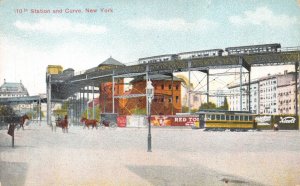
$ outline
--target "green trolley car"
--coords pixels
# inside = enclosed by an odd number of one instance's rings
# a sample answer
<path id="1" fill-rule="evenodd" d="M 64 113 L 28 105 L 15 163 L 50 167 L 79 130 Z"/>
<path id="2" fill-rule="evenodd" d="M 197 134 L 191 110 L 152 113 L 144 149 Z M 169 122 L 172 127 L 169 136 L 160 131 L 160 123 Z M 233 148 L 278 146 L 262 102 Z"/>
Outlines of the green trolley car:
<path id="1" fill-rule="evenodd" d="M 199 116 L 199 122 L 200 128 L 205 128 L 205 130 L 221 130 L 219 131 L 230 129 L 228 130 L 235 131 L 246 131 L 252 129 L 256 129 L 255 116 L 254 114 L 248 112 L 236 111 L 228 111 L 208 110 L 204 110 L 206 111 L 202 111 L 198 112 Z"/>

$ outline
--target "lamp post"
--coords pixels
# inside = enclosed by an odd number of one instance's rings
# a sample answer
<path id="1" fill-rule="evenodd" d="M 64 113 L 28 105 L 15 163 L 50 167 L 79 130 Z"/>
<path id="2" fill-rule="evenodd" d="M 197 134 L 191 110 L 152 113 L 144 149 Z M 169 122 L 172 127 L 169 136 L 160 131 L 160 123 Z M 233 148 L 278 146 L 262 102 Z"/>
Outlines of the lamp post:
<path id="1" fill-rule="evenodd" d="M 151 103 L 154 96 L 154 86 L 153 88 L 152 83 L 148 78 L 146 89 L 146 93 L 148 104 L 148 109 L 147 107 L 148 111 L 148 152 L 151 152 Z"/>

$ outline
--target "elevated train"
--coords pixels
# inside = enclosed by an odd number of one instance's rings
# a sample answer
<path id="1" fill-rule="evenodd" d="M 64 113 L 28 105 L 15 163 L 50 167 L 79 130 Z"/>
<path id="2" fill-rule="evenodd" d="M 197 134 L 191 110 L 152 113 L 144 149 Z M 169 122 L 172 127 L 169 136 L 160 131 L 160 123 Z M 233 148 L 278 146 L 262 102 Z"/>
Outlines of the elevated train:
<path id="1" fill-rule="evenodd" d="M 278 43 L 273 43 L 275 44 L 256 45 L 245 46 L 235 47 L 231 47 L 225 48 L 225 50 L 228 54 L 229 55 L 238 55 L 247 54 L 260 53 L 277 52 L 281 47 L 282 46 Z"/>
<path id="2" fill-rule="evenodd" d="M 139 58 L 139 63 L 154 63 L 166 61 L 171 61 L 176 60 L 178 59 L 178 55 L 174 54 L 166 54 L 164 55 L 154 56 L 142 58 Z"/>
<path id="3" fill-rule="evenodd" d="M 141 64 L 150 63 L 154 63 L 166 61 L 170 61 L 186 59 L 193 59 L 211 57 L 219 56 L 234 55 L 243 55 L 259 53 L 279 52 L 281 47 L 282 46 L 278 43 L 273 43 L 273 44 L 251 45 L 247 46 L 229 47 L 225 48 L 225 52 L 223 49 L 216 49 L 204 50 L 185 52 L 174 54 L 161 55 L 142 58 L 139 58 L 138 61 Z"/>

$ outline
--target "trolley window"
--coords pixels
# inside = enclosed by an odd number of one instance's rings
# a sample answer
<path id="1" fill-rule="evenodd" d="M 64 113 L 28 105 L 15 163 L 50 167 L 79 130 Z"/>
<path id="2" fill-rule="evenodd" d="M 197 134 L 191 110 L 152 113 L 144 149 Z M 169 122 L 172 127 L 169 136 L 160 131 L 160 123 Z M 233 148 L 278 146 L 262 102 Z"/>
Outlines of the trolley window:
<path id="1" fill-rule="evenodd" d="M 221 120 L 225 120 L 225 115 L 221 115 Z"/>
<path id="2" fill-rule="evenodd" d="M 253 120 L 252 116 L 249 116 L 249 120 L 252 121 Z"/>
<path id="3" fill-rule="evenodd" d="M 211 115 L 211 120 L 215 120 L 215 115 Z"/>
<path id="4" fill-rule="evenodd" d="M 230 120 L 234 120 L 234 116 L 232 114 L 230 117 Z"/>
<path id="5" fill-rule="evenodd" d="M 226 115 L 226 120 L 230 120 L 230 116 L 228 115 Z"/>
<path id="6" fill-rule="evenodd" d="M 211 115 L 206 115 L 207 120 L 212 120 Z"/>
<path id="7" fill-rule="evenodd" d="M 236 115 L 235 118 L 236 121 L 239 120 L 239 116 Z"/>
<path id="8" fill-rule="evenodd" d="M 216 115 L 216 120 L 220 120 L 220 115 Z"/>
<path id="9" fill-rule="evenodd" d="M 243 116 L 246 118 L 243 120 L 248 121 L 249 121 L 249 116 Z"/>

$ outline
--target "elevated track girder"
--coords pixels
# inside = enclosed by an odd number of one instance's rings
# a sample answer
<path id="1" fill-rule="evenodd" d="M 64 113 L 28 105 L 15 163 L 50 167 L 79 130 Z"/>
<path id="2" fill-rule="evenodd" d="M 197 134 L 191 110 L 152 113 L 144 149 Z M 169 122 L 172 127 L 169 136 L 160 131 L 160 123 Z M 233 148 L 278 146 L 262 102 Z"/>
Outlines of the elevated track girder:
<path id="1" fill-rule="evenodd" d="M 189 72 L 189 82 L 190 80 L 190 71 L 200 71 L 207 74 L 207 101 L 209 101 L 210 92 L 209 89 L 209 70 L 212 69 L 240 68 L 240 101 L 242 104 L 242 76 L 243 72 L 242 68 L 246 69 L 248 74 L 248 81 L 251 81 L 250 73 L 251 71 L 251 67 L 262 66 L 287 65 L 295 65 L 295 71 L 298 72 L 298 64 L 300 60 L 300 50 L 295 51 L 275 52 L 238 55 L 217 56 L 211 57 L 189 59 L 177 60 L 143 64 L 139 64 L 106 70 L 96 70 L 93 72 L 85 73 L 73 76 L 63 73 L 55 75 L 47 74 L 46 78 L 47 88 L 47 98 L 50 104 L 48 107 L 48 114 L 50 117 L 51 107 L 51 100 L 55 101 L 60 100 L 65 100 L 71 97 L 76 98 L 78 94 L 78 92 L 80 97 L 82 92 L 83 96 L 85 91 L 84 87 L 99 87 L 102 82 L 114 82 L 114 78 L 128 77 L 133 76 L 136 74 L 146 74 L 146 76 L 153 74 L 163 74 L 168 73 L 172 74 L 175 72 Z M 143 93 L 138 95 L 114 96 L 114 98 L 124 98 L 145 96 Z M 51 123 L 51 119 L 49 118 L 47 120 Z M 248 86 L 250 90 L 250 82 Z M 250 109 L 250 102 L 249 104 L 249 111 Z M 215 96 L 213 93 L 211 96 Z M 83 97 L 82 101 L 84 101 L 84 97 Z M 250 99 L 250 93 L 249 96 L 249 101 Z M 189 95 L 191 91 L 189 90 Z"/>
<path id="2" fill-rule="evenodd" d="M 288 51 L 290 52 L 271 53 L 257 54 L 253 54 L 237 56 L 220 56 L 204 58 L 179 60 L 162 62 L 145 64 L 134 65 L 110 70 L 105 70 L 84 74 L 79 75 L 70 77 L 66 77 L 61 74 L 57 75 L 51 75 L 51 92 L 52 90 L 51 98 L 66 99 L 71 96 L 82 88 L 86 86 L 99 86 L 100 82 L 107 82 L 111 81 L 113 76 L 120 76 L 128 74 L 141 73 L 146 73 L 148 65 L 148 74 L 182 72 L 190 70 L 200 70 L 200 71 L 212 69 L 221 69 L 239 67 L 243 67 L 249 71 L 251 70 L 251 67 L 260 66 L 287 65 L 292 65 L 299 61 L 300 51 Z M 50 82 L 47 77 L 47 83 Z M 190 69 L 188 65 L 190 61 Z"/>

